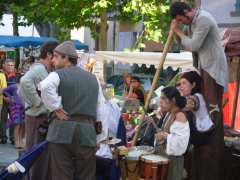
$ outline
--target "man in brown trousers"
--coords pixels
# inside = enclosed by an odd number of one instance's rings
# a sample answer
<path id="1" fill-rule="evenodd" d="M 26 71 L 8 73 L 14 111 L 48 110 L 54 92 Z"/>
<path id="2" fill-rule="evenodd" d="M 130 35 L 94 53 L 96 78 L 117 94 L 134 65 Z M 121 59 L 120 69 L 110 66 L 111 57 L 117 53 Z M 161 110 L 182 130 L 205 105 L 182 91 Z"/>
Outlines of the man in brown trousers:
<path id="1" fill-rule="evenodd" d="M 42 46 L 40 50 L 40 62 L 34 63 L 31 67 L 21 79 L 19 88 L 18 92 L 21 97 L 27 105 L 25 124 L 26 128 L 26 151 L 30 150 L 34 145 L 39 143 L 43 140 L 40 135 L 39 130 L 38 130 L 40 126 L 48 121 L 48 114 L 49 112 L 44 105 L 42 101 L 38 90 L 37 89 L 39 82 L 46 78 L 52 67 L 53 49 L 59 44 L 56 42 L 48 42 Z M 46 148 L 37 160 L 30 169 L 29 174 L 30 180 L 46 180 L 50 179 L 49 172 L 49 160 L 48 151 Z"/>
<path id="2" fill-rule="evenodd" d="M 50 73 L 48 77 L 40 83 L 39 87 L 41 91 L 41 96 L 44 103 L 49 110 L 54 113 L 55 117 L 49 127 L 47 138 L 49 142 L 49 148 L 51 160 L 51 172 L 53 180 L 95 180 L 96 162 L 95 154 L 96 142 L 95 122 L 97 113 L 98 83 L 96 77 L 92 74 L 76 66 L 78 57 L 74 46 L 71 41 L 66 41 L 55 48 L 53 63 L 57 71 Z"/>
<path id="3" fill-rule="evenodd" d="M 228 78 L 228 67 L 225 54 L 221 44 L 219 30 L 216 22 L 213 16 L 208 12 L 198 8 L 193 8 L 183 2 L 176 2 L 171 5 L 170 14 L 173 19 L 171 25 L 171 30 L 180 38 L 181 42 L 185 49 L 191 51 L 193 55 L 194 65 L 200 72 L 203 80 L 202 89 L 203 94 L 208 106 L 210 116 L 215 125 L 215 130 L 213 134 L 210 138 L 210 143 L 207 145 L 195 148 L 195 152 L 197 160 L 195 164 L 197 177 L 198 180 L 210 180 L 215 179 L 219 180 L 221 176 L 221 169 L 223 157 L 223 150 L 224 146 L 223 135 L 222 103 L 222 97 L 224 88 L 227 88 Z M 178 26 L 183 24 L 188 27 L 188 31 L 186 35 Z"/>

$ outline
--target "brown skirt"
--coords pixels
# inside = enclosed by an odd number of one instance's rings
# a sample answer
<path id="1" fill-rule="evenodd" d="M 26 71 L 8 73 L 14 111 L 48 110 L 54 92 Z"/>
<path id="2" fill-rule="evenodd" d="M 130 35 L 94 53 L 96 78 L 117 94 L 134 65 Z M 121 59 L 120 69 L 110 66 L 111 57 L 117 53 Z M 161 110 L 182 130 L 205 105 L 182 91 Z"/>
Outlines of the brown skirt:
<path id="1" fill-rule="evenodd" d="M 203 79 L 202 88 L 204 97 L 207 104 L 218 105 L 220 111 L 215 111 L 209 115 L 214 123 L 216 128 L 209 138 L 210 138 L 210 142 L 208 144 L 197 147 L 194 148 L 193 159 L 193 173 L 194 179 L 199 180 L 221 180 L 222 167 L 224 147 L 224 134 L 223 130 L 222 107 L 222 103 L 223 87 L 217 84 L 215 80 L 205 71 L 201 69 L 201 75 Z M 212 111 L 211 107 L 209 107 L 209 111 Z"/>

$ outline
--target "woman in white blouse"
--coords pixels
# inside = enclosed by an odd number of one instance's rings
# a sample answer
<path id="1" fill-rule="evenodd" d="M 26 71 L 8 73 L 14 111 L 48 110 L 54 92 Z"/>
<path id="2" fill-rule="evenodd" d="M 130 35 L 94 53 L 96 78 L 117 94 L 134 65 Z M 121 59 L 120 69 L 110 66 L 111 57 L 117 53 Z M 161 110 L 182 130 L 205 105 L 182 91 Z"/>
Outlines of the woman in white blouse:
<path id="1" fill-rule="evenodd" d="M 168 176 L 167 180 L 181 180 L 183 173 L 184 159 L 183 155 L 187 148 L 189 140 L 190 133 L 189 124 L 187 119 L 185 115 L 182 111 L 186 104 L 186 100 L 185 97 L 181 96 L 178 90 L 174 87 L 167 87 L 162 90 L 162 93 L 160 99 L 160 107 L 162 111 L 168 112 L 164 119 L 162 127 L 162 131 L 157 133 L 155 136 L 157 144 L 161 144 L 160 149 L 160 154 L 166 154 L 170 160 L 168 172 Z"/>
<path id="2" fill-rule="evenodd" d="M 207 104 L 201 92 L 201 82 L 202 80 L 199 74 L 195 71 L 190 71 L 182 74 L 179 82 L 180 82 L 179 90 L 181 94 L 187 98 L 187 104 L 185 110 L 192 111 L 195 116 L 195 120 L 189 121 L 190 123 L 191 134 L 190 139 L 190 143 L 194 145 L 193 162 L 193 172 L 195 173 L 196 179 L 201 180 L 209 179 L 209 173 L 214 173 L 214 161 L 218 159 L 216 151 L 216 147 L 214 147 L 214 143 L 216 136 L 215 130 L 215 126 L 211 118 L 211 114 L 216 111 L 220 111 L 218 107 L 210 104 L 208 105 L 213 109 L 210 111 L 208 111 Z"/>

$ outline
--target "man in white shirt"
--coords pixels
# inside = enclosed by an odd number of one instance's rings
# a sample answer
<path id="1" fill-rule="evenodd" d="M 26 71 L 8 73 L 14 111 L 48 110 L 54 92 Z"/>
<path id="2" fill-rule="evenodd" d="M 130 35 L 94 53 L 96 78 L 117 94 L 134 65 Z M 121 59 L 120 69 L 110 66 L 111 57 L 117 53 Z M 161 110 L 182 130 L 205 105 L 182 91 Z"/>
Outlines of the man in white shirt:
<path id="1" fill-rule="evenodd" d="M 42 100 L 49 111 L 53 112 L 55 116 L 48 129 L 47 139 L 49 142 L 49 148 L 51 160 L 51 171 L 52 179 L 63 180 L 82 179 L 93 180 L 95 179 L 96 159 L 95 155 L 96 141 L 95 123 L 97 115 L 98 83 L 96 77 L 92 74 L 76 66 L 78 57 L 74 46 L 71 41 L 66 41 L 55 48 L 54 53 L 53 64 L 57 70 L 49 74 L 49 76 L 39 84 Z"/>

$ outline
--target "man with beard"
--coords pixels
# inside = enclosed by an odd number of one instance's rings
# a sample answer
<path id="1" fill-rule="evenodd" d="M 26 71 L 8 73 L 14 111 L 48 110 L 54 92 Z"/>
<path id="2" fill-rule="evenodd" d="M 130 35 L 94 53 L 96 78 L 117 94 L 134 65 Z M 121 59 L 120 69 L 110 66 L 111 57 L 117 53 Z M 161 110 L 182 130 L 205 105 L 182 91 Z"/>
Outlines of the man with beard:
<path id="1" fill-rule="evenodd" d="M 208 179 L 220 179 L 220 174 L 221 172 L 220 167 L 223 154 L 223 146 L 224 148 L 223 136 L 222 103 L 223 88 L 227 88 L 228 78 L 228 68 L 225 54 L 223 48 L 221 47 L 220 36 L 217 24 L 212 15 L 206 11 L 196 8 L 192 8 L 187 4 L 183 2 L 174 2 L 170 8 L 170 14 L 172 18 L 171 29 L 180 39 L 185 49 L 191 51 L 193 54 L 194 66 L 199 69 L 202 79 L 202 89 L 203 95 L 208 105 L 208 109 L 215 126 L 215 134 L 212 139 L 211 147 L 207 148 L 202 151 L 201 155 L 207 164 L 202 168 L 196 168 L 200 171 L 197 179 L 207 180 Z M 188 31 L 186 35 L 180 28 L 179 25 L 187 25 Z"/>
<path id="2" fill-rule="evenodd" d="M 98 92 L 99 88 L 97 79 L 94 75 L 76 66 L 78 57 L 74 46 L 71 41 L 66 41 L 55 48 L 54 53 L 53 63 L 57 71 L 50 73 L 48 77 L 40 83 L 39 88 L 41 91 L 41 96 L 45 105 L 54 115 L 48 131 L 47 138 L 49 142 L 49 148 L 51 160 L 51 169 L 52 179 L 65 180 L 81 180 L 79 179 L 91 180 L 95 180 L 96 162 L 95 154 L 96 150 L 96 139 L 95 124 L 97 113 L 97 108 Z"/>
<path id="3" fill-rule="evenodd" d="M 39 143 L 43 140 L 38 130 L 40 126 L 46 124 L 48 120 L 48 114 L 49 112 L 44 105 L 40 97 L 40 93 L 37 89 L 38 84 L 47 77 L 52 68 L 52 64 L 53 52 L 54 48 L 59 44 L 56 42 L 48 42 L 42 46 L 40 50 L 40 62 L 34 63 L 26 74 L 21 78 L 18 93 L 23 100 L 24 100 L 27 105 L 25 113 L 26 115 L 25 123 L 26 133 L 26 151 L 30 150 L 34 145 Z M 30 180 L 46 180 L 50 179 L 49 170 L 49 165 L 48 167 L 49 161 L 48 151 L 46 148 L 44 151 L 33 165 L 29 172 Z"/>

